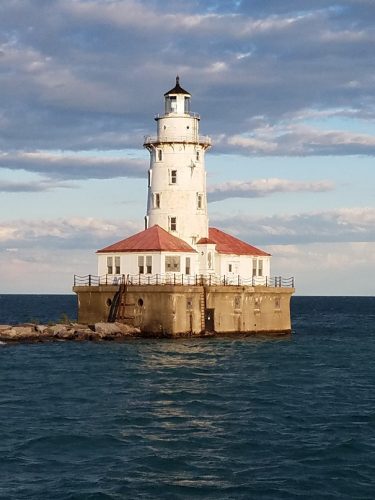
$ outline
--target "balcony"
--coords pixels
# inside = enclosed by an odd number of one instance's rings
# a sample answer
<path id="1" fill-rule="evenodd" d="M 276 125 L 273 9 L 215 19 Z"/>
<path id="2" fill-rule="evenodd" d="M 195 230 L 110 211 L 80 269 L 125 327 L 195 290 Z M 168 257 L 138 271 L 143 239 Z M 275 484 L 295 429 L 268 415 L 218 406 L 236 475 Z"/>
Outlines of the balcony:
<path id="1" fill-rule="evenodd" d="M 208 147 L 211 146 L 211 138 L 208 136 L 201 136 L 194 138 L 190 136 L 181 136 L 171 135 L 169 136 L 165 135 L 162 140 L 156 136 L 145 136 L 143 146 L 145 147 L 153 145 L 156 145 L 164 143 L 177 143 L 194 144 L 198 144 L 204 147 Z"/>

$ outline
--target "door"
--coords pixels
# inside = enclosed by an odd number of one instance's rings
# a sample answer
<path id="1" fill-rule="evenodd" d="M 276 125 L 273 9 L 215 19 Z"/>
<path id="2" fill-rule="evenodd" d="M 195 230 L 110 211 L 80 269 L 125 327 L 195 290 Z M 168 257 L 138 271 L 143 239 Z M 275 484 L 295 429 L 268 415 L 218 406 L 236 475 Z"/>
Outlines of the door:
<path id="1" fill-rule="evenodd" d="M 215 331 L 214 326 L 214 309 L 206 309 L 205 312 L 205 330 L 211 332 Z"/>

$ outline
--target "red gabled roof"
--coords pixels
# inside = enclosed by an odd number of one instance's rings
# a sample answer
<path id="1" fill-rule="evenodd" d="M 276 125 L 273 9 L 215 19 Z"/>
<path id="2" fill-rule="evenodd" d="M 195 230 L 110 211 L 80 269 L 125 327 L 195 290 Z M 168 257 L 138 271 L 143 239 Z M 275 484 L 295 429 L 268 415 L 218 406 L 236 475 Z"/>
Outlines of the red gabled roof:
<path id="1" fill-rule="evenodd" d="M 179 252 L 195 252 L 195 250 L 184 241 L 172 235 L 157 225 L 155 225 L 147 229 L 127 238 L 102 249 L 97 251 L 97 253 L 118 252 L 160 251 Z"/>
<path id="2" fill-rule="evenodd" d="M 210 242 L 216 243 L 216 252 L 224 254 L 247 255 L 265 256 L 269 256 L 270 254 L 263 251 L 226 233 L 215 228 L 209 228 L 209 238 Z"/>

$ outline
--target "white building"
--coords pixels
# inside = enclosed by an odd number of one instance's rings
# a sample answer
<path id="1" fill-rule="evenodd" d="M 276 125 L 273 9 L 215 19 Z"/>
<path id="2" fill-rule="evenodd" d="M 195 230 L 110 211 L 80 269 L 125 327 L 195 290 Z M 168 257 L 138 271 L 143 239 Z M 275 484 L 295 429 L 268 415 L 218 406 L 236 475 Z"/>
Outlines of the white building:
<path id="1" fill-rule="evenodd" d="M 116 281 L 124 275 L 130 280 L 143 283 L 157 283 L 175 281 L 192 284 L 203 277 L 214 283 L 226 282 L 259 285 L 265 284 L 270 276 L 270 258 L 269 254 L 215 228 L 209 228 L 208 219 L 206 187 L 205 153 L 211 145 L 210 137 L 199 135 L 199 115 L 190 111 L 191 94 L 181 87 L 177 76 L 175 87 L 164 94 L 165 102 L 164 113 L 155 117 L 157 124 L 157 136 L 145 138 L 144 145 L 150 153 L 150 167 L 148 171 L 148 189 L 147 212 L 145 219 L 145 230 L 139 233 L 98 251 L 98 274 L 108 280 Z"/>

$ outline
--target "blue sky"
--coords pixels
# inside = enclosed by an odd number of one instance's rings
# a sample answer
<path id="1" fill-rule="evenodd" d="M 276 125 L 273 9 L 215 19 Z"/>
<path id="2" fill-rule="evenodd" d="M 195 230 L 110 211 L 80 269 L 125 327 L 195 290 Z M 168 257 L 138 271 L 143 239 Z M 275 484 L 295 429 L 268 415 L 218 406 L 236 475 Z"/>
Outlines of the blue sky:
<path id="1" fill-rule="evenodd" d="M 0 293 L 70 293 L 73 274 L 96 273 L 96 250 L 142 229 L 146 206 L 146 174 L 149 154 L 142 147 L 144 135 L 155 134 L 154 115 L 163 110 L 163 93 L 173 86 L 178 73 L 183 87 L 192 93 L 192 110 L 201 114 L 201 133 L 212 136 L 213 147 L 206 156 L 210 223 L 272 253 L 274 275 L 295 276 L 298 295 L 374 295 L 375 283 L 375 72 L 375 3 L 371 0 L 258 0 L 240 1 L 184 0 L 9 0 L 0 6 Z"/>

